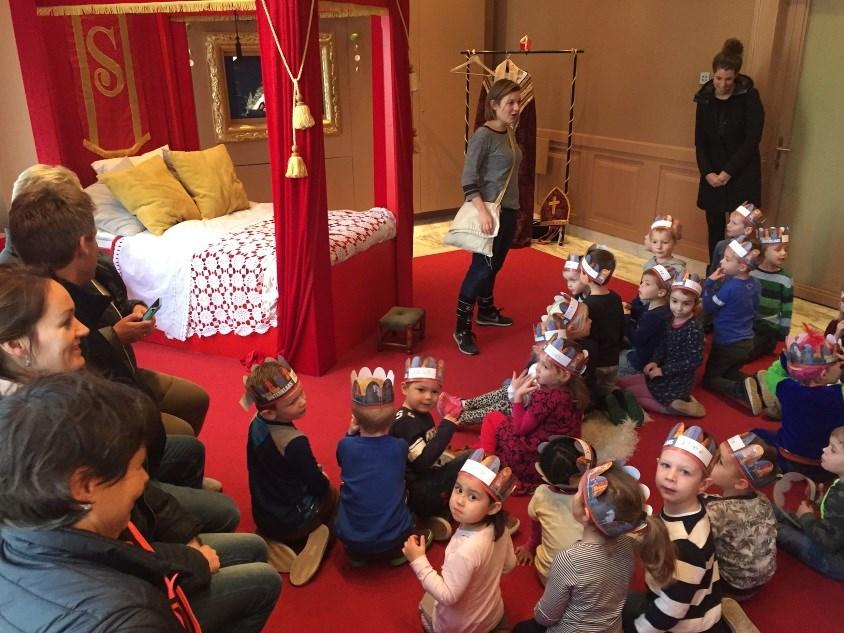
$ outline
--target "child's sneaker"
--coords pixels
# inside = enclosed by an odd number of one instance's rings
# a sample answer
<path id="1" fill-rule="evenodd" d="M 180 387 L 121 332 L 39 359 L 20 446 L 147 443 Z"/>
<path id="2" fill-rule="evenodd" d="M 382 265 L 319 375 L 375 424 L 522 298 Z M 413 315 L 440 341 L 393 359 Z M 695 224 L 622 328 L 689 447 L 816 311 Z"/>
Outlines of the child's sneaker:
<path id="1" fill-rule="evenodd" d="M 268 563 L 280 573 L 289 573 L 293 563 L 297 556 L 296 552 L 287 545 L 279 541 L 265 538 L 268 551 Z"/>
<path id="2" fill-rule="evenodd" d="M 690 395 L 688 400 L 684 400 L 678 399 L 671 402 L 670 408 L 683 415 L 694 418 L 702 418 L 706 416 L 706 411 L 702 404 Z"/>
<path id="3" fill-rule="evenodd" d="M 769 409 L 778 408 L 778 401 L 775 395 L 768 389 L 765 378 L 766 372 L 765 370 L 760 370 L 756 372 L 755 377 L 757 381 L 764 408 Z"/>
<path id="4" fill-rule="evenodd" d="M 300 586 L 308 582 L 316 573 L 321 563 L 326 550 L 330 534 L 328 527 L 323 524 L 310 533 L 304 547 L 291 564 L 289 582 L 294 586 Z"/>
<path id="5" fill-rule="evenodd" d="M 738 603 L 732 598 L 725 597 L 722 601 L 722 617 L 725 622 L 733 633 L 760 633 L 760 631 L 753 623 Z"/>
<path id="6" fill-rule="evenodd" d="M 754 416 L 758 416 L 761 412 L 763 407 L 762 400 L 759 390 L 759 384 L 755 376 L 748 376 L 743 381 L 744 394 L 745 398 L 744 399 L 750 408 Z"/>
<path id="7" fill-rule="evenodd" d="M 413 532 L 423 537 L 424 537 L 425 549 L 427 551 L 433 541 L 433 532 L 429 529 L 424 529 Z M 388 560 L 388 564 L 392 567 L 399 567 L 409 562 L 403 554 L 397 556 Z"/>
<path id="8" fill-rule="evenodd" d="M 451 524 L 446 518 L 438 516 L 432 516 L 425 519 L 421 523 L 423 528 L 431 532 L 433 541 L 440 542 L 449 540 L 451 538 L 453 531 Z"/>

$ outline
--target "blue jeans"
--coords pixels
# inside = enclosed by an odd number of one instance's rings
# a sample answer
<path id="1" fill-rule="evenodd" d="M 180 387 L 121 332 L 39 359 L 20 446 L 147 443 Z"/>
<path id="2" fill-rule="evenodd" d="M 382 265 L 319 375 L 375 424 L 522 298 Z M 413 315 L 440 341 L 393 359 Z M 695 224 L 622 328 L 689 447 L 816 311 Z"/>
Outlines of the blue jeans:
<path id="1" fill-rule="evenodd" d="M 217 533 L 232 532 L 236 529 L 240 518 L 239 510 L 231 498 L 221 493 L 165 483 L 156 481 L 152 483 L 171 495 L 175 498 L 185 511 L 193 515 L 202 522 L 202 532 L 213 532 Z"/>
<path id="2" fill-rule="evenodd" d="M 807 534 L 793 525 L 785 519 L 781 518 L 781 513 L 778 513 L 777 540 L 778 546 L 796 557 L 808 566 L 825 575 L 838 580 L 844 580 L 844 556 L 830 552 L 809 538 Z"/>
<path id="3" fill-rule="evenodd" d="M 205 447 L 196 437 L 188 435 L 167 435 L 161 462 L 154 476 L 157 480 L 180 486 L 186 486 L 194 488 L 201 488 L 204 474 L 205 460 Z"/>
<path id="4" fill-rule="evenodd" d="M 473 253 L 471 263 L 460 288 L 460 297 L 469 302 L 473 302 L 479 297 L 491 297 L 493 293 L 496 275 L 503 265 L 513 240 L 516 228 L 516 210 L 501 207 L 499 230 L 498 234 L 493 241 L 493 252 L 491 258 L 477 253 Z"/>
<path id="5" fill-rule="evenodd" d="M 220 570 L 212 576 L 209 588 L 189 596 L 190 604 L 205 633 L 223 632 L 230 633 L 260 633 L 275 605 L 281 589 L 281 580 L 277 571 L 266 563 L 267 551 L 265 542 L 256 534 L 200 534 L 200 541 L 216 550 L 220 561 Z"/>

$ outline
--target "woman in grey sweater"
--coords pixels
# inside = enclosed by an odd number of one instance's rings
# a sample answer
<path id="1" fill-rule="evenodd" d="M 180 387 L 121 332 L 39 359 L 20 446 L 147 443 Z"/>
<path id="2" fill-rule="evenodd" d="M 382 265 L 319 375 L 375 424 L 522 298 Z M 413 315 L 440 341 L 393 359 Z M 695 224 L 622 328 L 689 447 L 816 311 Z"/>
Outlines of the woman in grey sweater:
<path id="1" fill-rule="evenodd" d="M 485 105 L 486 123 L 477 129 L 469 141 L 462 174 L 462 187 L 466 201 L 472 201 L 478 209 L 481 227 L 485 234 L 493 231 L 493 219 L 483 203 L 495 201 L 508 180 L 508 174 L 513 173 L 502 200 L 498 235 L 494 238 L 492 258 L 475 253 L 460 289 L 457 304 L 457 319 L 454 337 L 460 352 L 475 356 L 479 351 L 471 328 L 475 302 L 479 303 L 475 323 L 486 326 L 510 326 L 514 321 L 502 314 L 495 305 L 493 297 L 496 275 L 503 265 L 514 236 L 516 225 L 516 212 L 519 207 L 518 174 L 521 152 L 511 136 L 520 112 L 520 87 L 510 80 L 502 79 L 495 82 L 490 88 Z"/>

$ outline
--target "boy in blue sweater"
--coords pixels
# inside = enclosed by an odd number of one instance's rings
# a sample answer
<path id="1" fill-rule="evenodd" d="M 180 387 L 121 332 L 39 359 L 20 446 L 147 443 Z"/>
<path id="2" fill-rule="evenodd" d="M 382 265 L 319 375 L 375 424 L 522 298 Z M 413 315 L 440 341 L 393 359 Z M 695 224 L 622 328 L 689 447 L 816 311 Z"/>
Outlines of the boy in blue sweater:
<path id="1" fill-rule="evenodd" d="M 704 387 L 736 399 L 755 410 L 761 408 L 760 397 L 756 389 L 745 389 L 745 378 L 739 370 L 747 361 L 753 345 L 753 324 L 760 299 L 760 284 L 750 274 L 760 254 L 748 239 L 739 239 L 729 242 L 719 267 L 703 283 L 703 305 L 706 312 L 714 317 L 714 338 L 703 379 Z"/>
<path id="2" fill-rule="evenodd" d="M 641 372 L 650 361 L 654 352 L 665 337 L 667 325 L 672 316 L 668 306 L 668 297 L 673 279 L 673 271 L 661 264 L 657 264 L 642 273 L 638 295 L 644 309 L 638 314 L 634 315 L 629 306 L 625 306 L 625 320 L 624 324 L 625 334 L 633 349 L 620 352 L 618 377 L 630 376 Z"/>
<path id="3" fill-rule="evenodd" d="M 253 366 L 244 380 L 245 392 L 240 404 L 246 409 L 254 403 L 258 411 L 250 425 L 247 442 L 247 464 L 253 517 L 259 533 L 268 541 L 269 561 L 280 572 L 289 572 L 291 585 L 302 585 L 316 573 L 323 558 L 330 536 L 328 527 L 337 506 L 337 494 L 314 457 L 307 437 L 295 427 L 294 422 L 305 415 L 307 401 L 301 382 L 287 361 L 281 355 L 276 359 L 269 358 Z"/>

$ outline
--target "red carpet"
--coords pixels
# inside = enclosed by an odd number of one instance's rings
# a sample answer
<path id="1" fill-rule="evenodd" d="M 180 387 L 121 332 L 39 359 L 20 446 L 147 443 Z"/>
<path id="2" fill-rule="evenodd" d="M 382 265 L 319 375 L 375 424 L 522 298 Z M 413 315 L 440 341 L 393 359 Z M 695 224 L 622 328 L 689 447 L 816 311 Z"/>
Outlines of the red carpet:
<path id="1" fill-rule="evenodd" d="M 524 362 L 532 340 L 529 328 L 562 285 L 560 260 L 531 249 L 513 250 L 498 281 L 497 303 L 517 321 L 513 328 L 476 328 L 481 354 L 473 358 L 458 353 L 451 338 L 457 289 L 469 259 L 463 252 L 414 259 L 415 304 L 428 310 L 427 336 L 420 351 L 446 360 L 446 390 L 464 397 L 494 388 Z M 377 566 L 354 570 L 347 564 L 338 543 L 315 579 L 300 589 L 285 584 L 278 605 L 266 629 L 272 633 L 341 630 L 384 633 L 421 631 L 415 609 L 423 591 L 409 567 L 394 569 Z M 245 462 L 245 436 L 250 416 L 239 408 L 243 368 L 232 359 L 194 355 L 155 345 L 137 345 L 140 364 L 183 376 L 204 385 L 212 395 L 211 409 L 202 437 L 208 449 L 208 474 L 221 479 L 242 510 L 241 531 L 253 530 Z M 840 632 L 844 618 L 844 585 L 813 572 L 788 555 L 780 553 L 778 574 L 761 594 L 745 604 L 746 611 L 763 633 L 793 633 L 799 631 Z M 373 322 L 371 339 L 345 356 L 331 372 L 319 378 L 304 377 L 309 412 L 299 426 L 309 436 L 313 449 L 332 481 L 339 480 L 334 450 L 349 421 L 349 372 L 363 365 L 382 365 L 400 374 L 407 356 L 399 351 L 375 353 Z M 507 615 L 511 624 L 529 617 L 542 590 L 532 567 L 519 567 L 501 580 Z M 719 439 L 762 423 L 699 388 L 695 394 L 710 412 L 703 425 Z M 639 447 L 632 462 L 643 471 L 645 483 L 652 483 L 656 458 L 670 422 L 663 415 L 641 430 Z M 513 498 L 506 503 L 509 510 L 521 517 L 523 527 L 513 540 L 517 544 L 528 538 L 527 498 Z M 636 290 L 629 284 L 613 280 L 611 286 L 627 300 Z M 444 544 L 436 544 L 429 555 L 435 566 L 442 562 Z M 458 446 L 475 438 L 466 434 L 454 443 Z"/>

